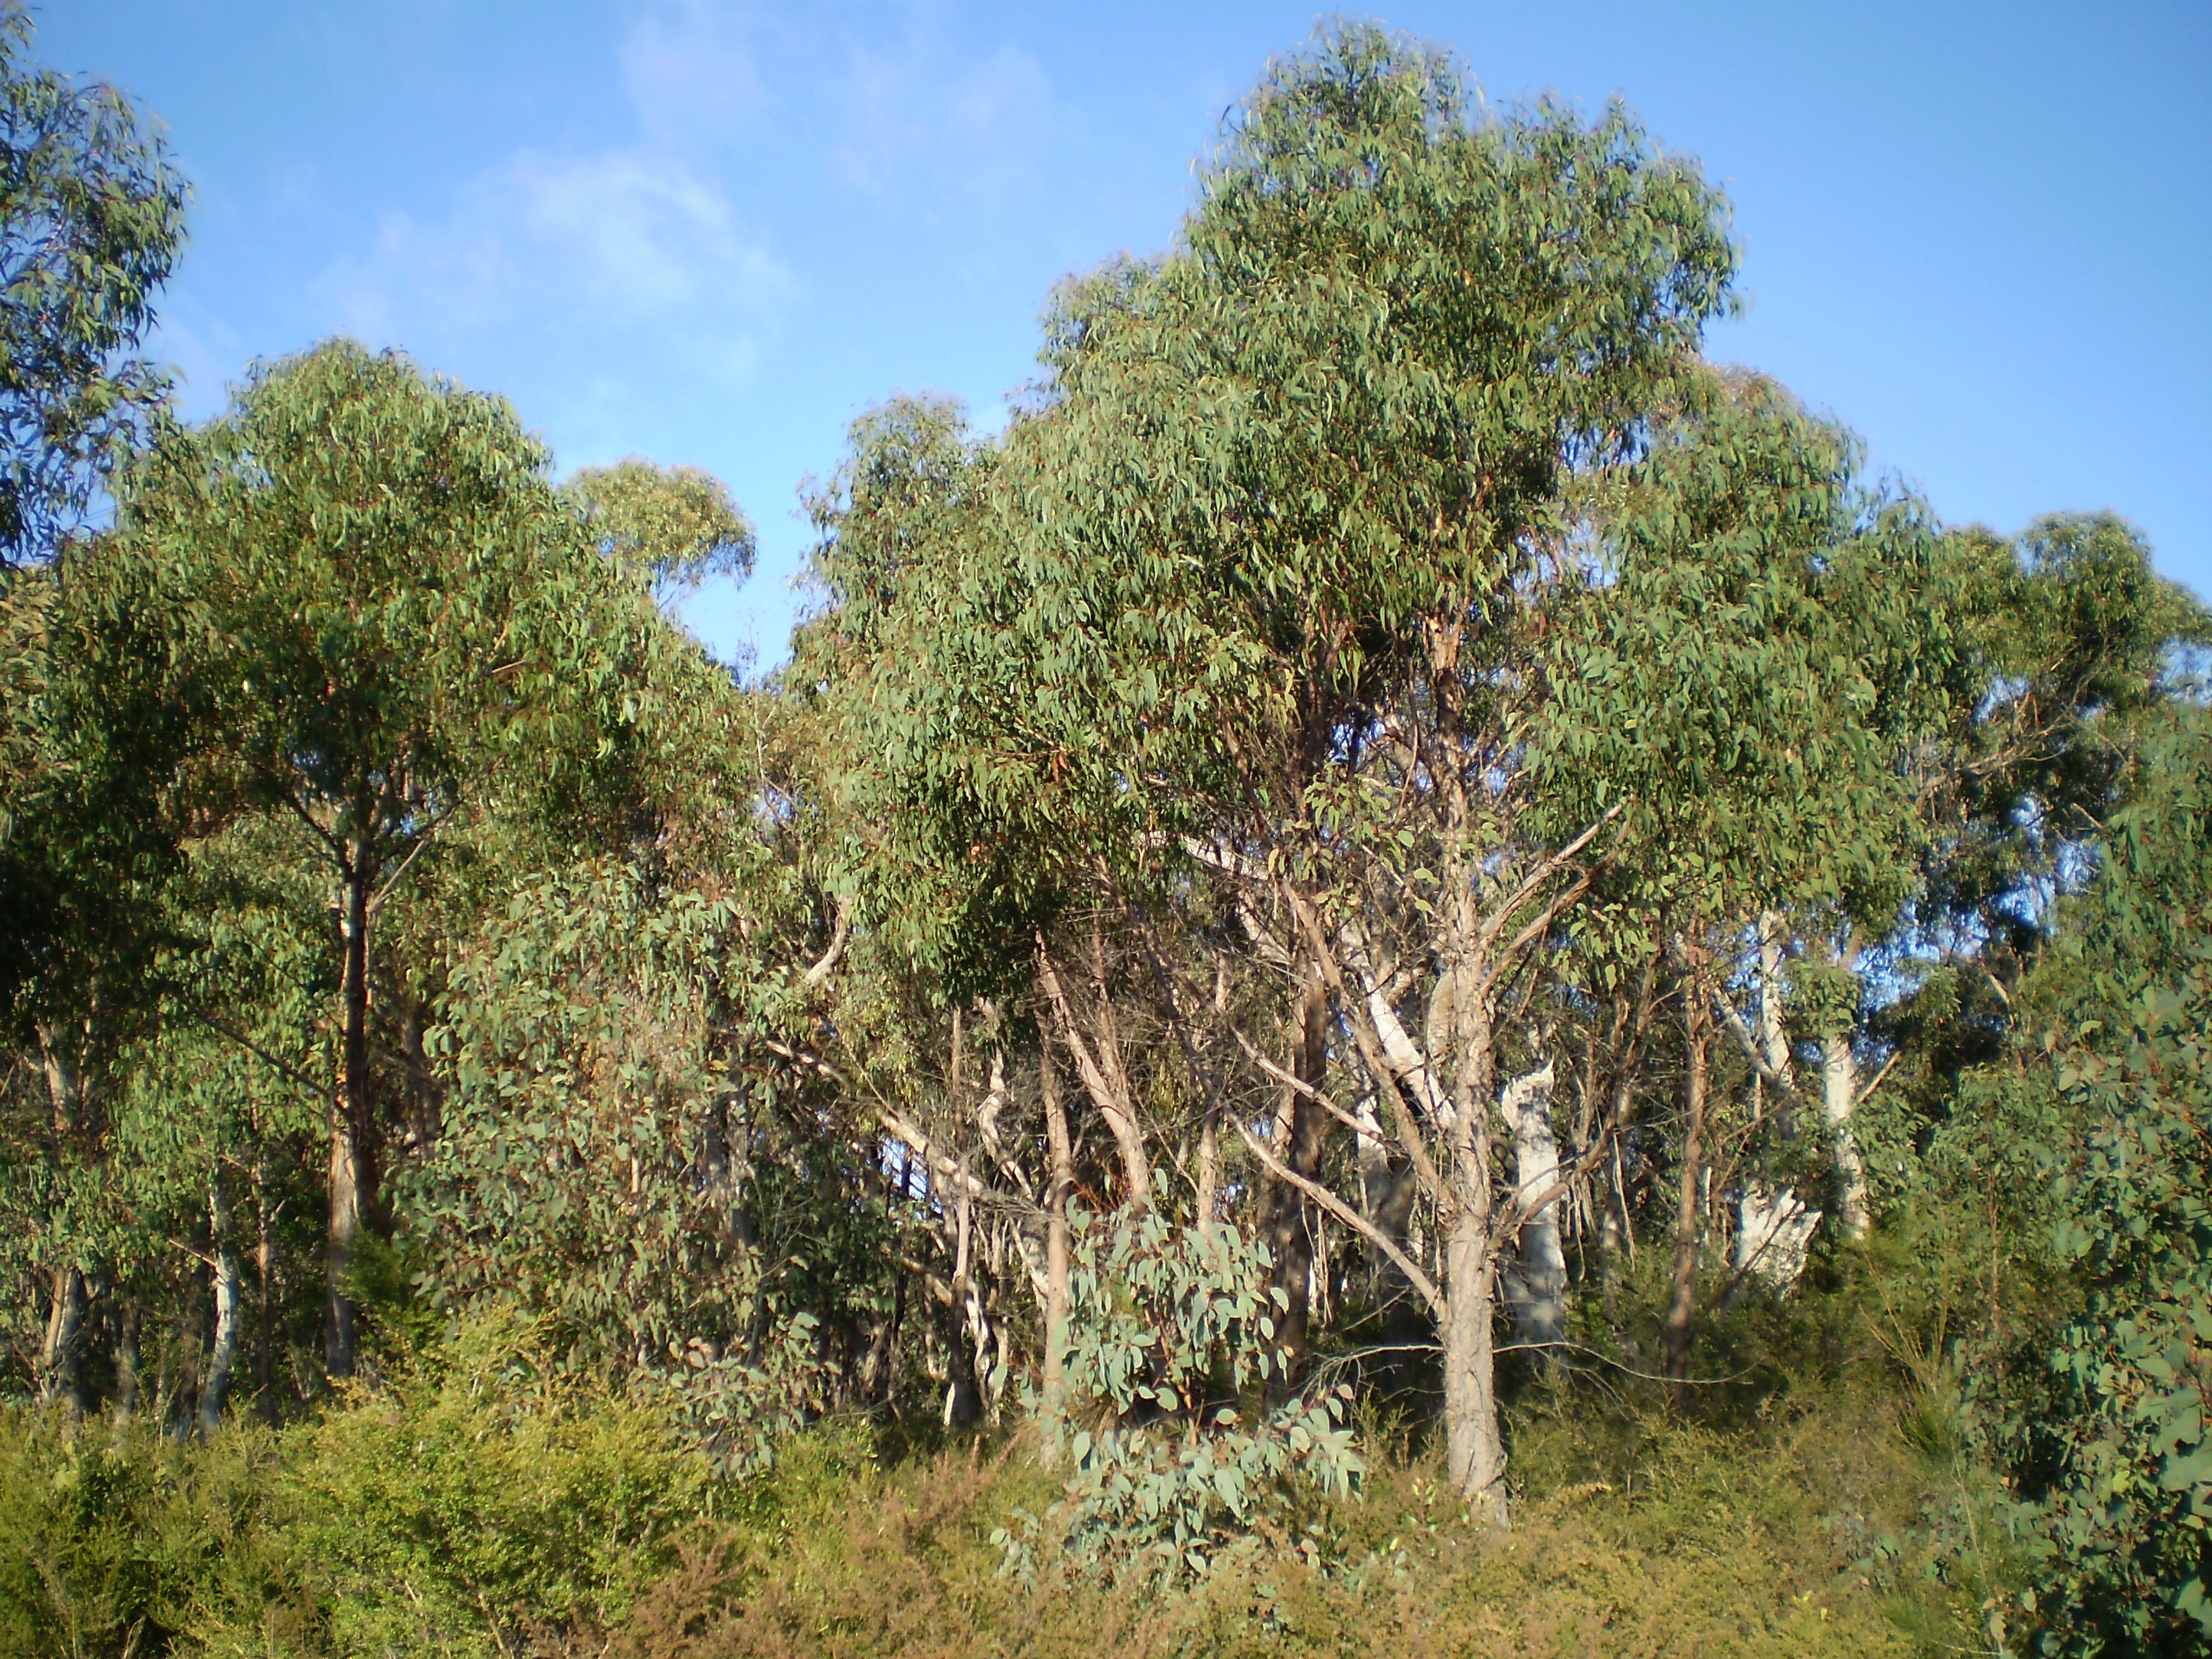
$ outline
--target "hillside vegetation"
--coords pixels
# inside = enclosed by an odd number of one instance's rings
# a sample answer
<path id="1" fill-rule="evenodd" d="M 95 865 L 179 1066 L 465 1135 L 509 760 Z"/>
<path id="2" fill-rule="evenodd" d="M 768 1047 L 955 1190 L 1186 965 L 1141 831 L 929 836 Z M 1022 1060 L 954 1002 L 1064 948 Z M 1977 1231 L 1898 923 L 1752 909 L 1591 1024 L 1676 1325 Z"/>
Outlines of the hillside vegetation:
<path id="1" fill-rule="evenodd" d="M 749 678 L 669 619 L 672 597 L 752 564 L 751 525 L 714 478 L 636 460 L 563 478 L 506 402 L 343 340 L 247 368 L 221 416 L 184 423 L 137 346 L 181 240 L 184 189 L 136 106 L 32 66 L 25 13 L 0 12 L 10 164 L 0 319 L 0 1656 L 1088 1654 L 2194 1654 L 2211 1650 L 2212 737 L 2202 678 L 2212 621 L 2116 515 L 2051 515 L 2014 538 L 1944 523 L 1780 385 L 1702 356 L 1702 329 L 1736 304 L 1729 204 L 1622 108 L 1483 107 L 1443 51 L 1351 23 L 1271 64 L 1219 134 L 1172 246 L 1066 282 L 1047 311 L 1039 386 L 994 438 L 942 399 L 895 398 L 854 422 L 843 463 L 810 495 L 812 600 L 785 666 Z"/>

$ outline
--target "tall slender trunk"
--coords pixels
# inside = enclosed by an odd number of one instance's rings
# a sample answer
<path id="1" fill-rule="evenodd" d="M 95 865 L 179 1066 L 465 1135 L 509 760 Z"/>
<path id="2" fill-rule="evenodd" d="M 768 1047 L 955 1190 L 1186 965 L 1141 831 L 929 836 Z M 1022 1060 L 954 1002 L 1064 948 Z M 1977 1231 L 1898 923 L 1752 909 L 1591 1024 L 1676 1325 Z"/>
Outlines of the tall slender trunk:
<path id="1" fill-rule="evenodd" d="M 140 1328 L 142 1314 L 136 1297 L 125 1297 L 118 1315 L 115 1361 L 116 1383 L 114 1413 L 118 1429 L 129 1425 L 136 1415 L 141 1388 Z"/>
<path id="2" fill-rule="evenodd" d="M 38 1397 L 42 1405 L 66 1404 L 74 1415 L 82 1413 L 82 1347 L 88 1300 L 85 1276 L 75 1259 L 52 1267 L 48 1275 L 50 1308 L 38 1365 Z M 71 1049 L 70 1036 L 58 1028 L 40 1025 L 37 1031 L 56 1146 L 67 1155 L 72 1152 L 84 1127 L 85 1108 L 82 1071 Z"/>
<path id="3" fill-rule="evenodd" d="M 1855 1241 L 1864 1239 L 1869 1228 L 1868 1185 L 1863 1160 L 1856 1139 L 1851 1121 L 1858 1102 L 1857 1067 L 1850 1032 L 1826 1036 L 1820 1043 L 1823 1109 L 1836 1170 L 1838 1213 L 1847 1237 Z"/>
<path id="4" fill-rule="evenodd" d="M 1666 1374 L 1678 1399 L 1687 1374 L 1694 1302 L 1699 1224 L 1698 1206 L 1704 1159 L 1703 1143 L 1707 1101 L 1706 1036 L 1703 1003 L 1696 991 L 1685 988 L 1685 1130 L 1679 1181 L 1677 1224 L 1670 1304 L 1665 1326 Z"/>
<path id="5" fill-rule="evenodd" d="M 1529 1215 L 1521 1227 L 1515 1260 L 1506 1267 L 1506 1299 L 1514 1316 L 1520 1341 L 1549 1346 L 1563 1340 L 1567 1276 L 1560 1231 L 1559 1202 L 1556 1199 Z M 1542 1066 L 1512 1080 L 1500 1094 L 1500 1113 L 1515 1139 L 1516 1194 L 1533 1194 L 1550 1188 L 1558 1179 L 1559 1148 L 1549 1111 L 1555 1073 L 1548 1059 Z"/>
<path id="6" fill-rule="evenodd" d="M 1494 1334 L 1495 1273 L 1484 1219 L 1464 1210 L 1451 1224 L 1444 1245 L 1448 1306 L 1443 1334 L 1448 1475 L 1479 1523 L 1503 1528 L 1510 1519 L 1504 1472 L 1506 1460 L 1499 1425 L 1495 1382 Z"/>
<path id="7" fill-rule="evenodd" d="M 1359 1127 L 1355 1149 L 1360 1179 L 1360 1212 L 1376 1230 L 1400 1249 L 1407 1248 L 1409 1221 L 1420 1184 L 1410 1161 L 1393 1162 L 1375 1097 L 1371 1094 L 1362 1099 L 1352 1115 Z M 1368 1250 L 1370 1294 L 1378 1315 L 1376 1376 L 1384 1394 L 1395 1393 L 1404 1386 L 1412 1368 L 1409 1357 L 1425 1344 L 1425 1306 L 1401 1269 L 1379 1249 Z"/>
<path id="8" fill-rule="evenodd" d="M 958 1189 L 954 1206 L 955 1242 L 954 1268 L 950 1293 L 951 1338 L 947 1346 L 947 1389 L 941 1416 L 944 1427 L 971 1425 L 977 1417 L 975 1365 L 975 1308 L 971 1280 L 973 1230 L 973 1212 L 964 1158 L 958 1165 Z"/>
<path id="9" fill-rule="evenodd" d="M 83 1404 L 81 1352 L 88 1297 L 84 1275 L 74 1261 L 55 1267 L 50 1274 L 51 1307 L 40 1358 L 39 1399 L 41 1405 L 65 1404 L 73 1414 L 81 1414 Z"/>
<path id="10" fill-rule="evenodd" d="M 351 848 L 341 893 L 343 959 L 341 981 L 342 1049 L 339 1085 L 331 1103 L 329 1173 L 329 1215 L 325 1345 L 325 1368 L 332 1377 L 350 1376 L 356 1358 L 358 1313 L 351 1291 L 354 1268 L 372 1182 L 368 1048 L 368 901 L 374 876 L 374 854 L 365 845 Z"/>
<path id="11" fill-rule="evenodd" d="M 1329 995 L 1317 963 L 1302 957 L 1290 1038 L 1289 1070 L 1303 1086 L 1281 1085 L 1274 1131 L 1275 1153 L 1290 1170 L 1310 1181 L 1318 1178 L 1330 1117 L 1313 1095 L 1324 1085 Z M 1301 1367 L 1309 1341 L 1316 1218 L 1304 1194 L 1288 1182 L 1269 1179 L 1264 1188 L 1263 1235 L 1272 1258 L 1274 1285 L 1285 1292 L 1288 1303 L 1277 1323 L 1279 1346 L 1289 1362 L 1289 1373 L 1278 1375 L 1273 1387 L 1285 1390 Z"/>
<path id="12" fill-rule="evenodd" d="M 1069 1310 L 1070 1235 L 1067 1212 L 1073 1185 L 1072 1143 L 1048 1029 L 1039 1017 L 1041 1081 L 1050 1168 L 1047 1194 L 1047 1267 L 1045 1306 L 1045 1346 L 1042 1382 L 1048 1445 L 1056 1455 L 1061 1438 L 1066 1406 L 1065 1358 Z"/>
<path id="13" fill-rule="evenodd" d="M 1757 1281 L 1781 1291 L 1794 1284 L 1802 1273 L 1809 1240 L 1821 1213 L 1808 1208 L 1790 1186 L 1777 1187 L 1754 1175 L 1743 1180 L 1737 1196 L 1735 1273 L 1728 1297 L 1735 1299 Z M 1794 1075 L 1783 1016 L 1784 927 L 1780 914 L 1768 909 L 1759 921 L 1759 975 L 1754 1041 L 1765 1069 L 1782 1079 Z M 1785 1142 L 1796 1141 L 1800 1131 L 1790 1091 L 1777 1088 L 1770 1107 L 1777 1133 Z M 1769 1115 L 1767 1085 L 1755 1069 L 1749 1084 L 1750 1116 L 1755 1124 Z"/>
<path id="14" fill-rule="evenodd" d="M 1079 1076 L 1115 1139 L 1121 1158 L 1126 1200 L 1132 1210 L 1149 1207 L 1152 1180 L 1149 1159 L 1120 1051 L 1117 1028 L 1113 1019 L 1103 965 L 1103 949 L 1094 933 L 1093 988 L 1096 998 L 1097 1048 L 1096 1054 L 1079 1026 L 1050 955 L 1041 935 L 1036 943 L 1038 972 Z"/>
<path id="15" fill-rule="evenodd" d="M 210 1182 L 210 1240 L 214 1261 L 214 1325 L 209 1359 L 200 1393 L 198 1417 L 202 1438 L 211 1438 L 220 1427 L 238 1348 L 243 1274 L 233 1237 L 231 1208 L 220 1166 Z"/>
<path id="16" fill-rule="evenodd" d="M 1618 1180 L 1619 1166 L 1617 1156 L 1605 1182 L 1605 1206 L 1600 1224 L 1600 1261 L 1601 1310 L 1608 1330 L 1615 1344 L 1626 1348 L 1620 1304 L 1623 1261 L 1628 1237 L 1624 1225 L 1625 1194 L 1620 1192 Z"/>
<path id="17" fill-rule="evenodd" d="M 65 1261 L 46 1274 L 46 1335 L 38 1349 L 38 1402 L 41 1405 L 68 1405 L 71 1414 L 84 1412 L 84 1315 L 87 1300 L 83 1271 L 75 1261 Z M 38 1056 L 46 1075 L 46 1107 L 53 1115 L 53 1140 L 64 1155 L 72 1155 L 84 1129 L 84 1072 L 70 1049 L 70 1032 L 43 1024 L 38 1027 Z"/>
<path id="18" fill-rule="evenodd" d="M 1778 1075 L 1789 1076 L 1791 1070 L 1790 1048 L 1784 1028 L 1782 989 L 1784 963 L 1783 921 L 1778 913 L 1770 910 L 1762 913 L 1759 925 L 1760 976 L 1758 994 L 1756 1040 L 1766 1067 Z M 1789 1095 L 1778 1091 L 1773 1106 L 1784 1139 L 1794 1139 L 1799 1131 Z M 1763 1085 L 1754 1077 L 1753 1087 L 1761 1101 L 1764 1097 Z"/>
<path id="19" fill-rule="evenodd" d="M 255 1314 L 253 1343 L 253 1370 L 258 1409 L 264 1422 L 273 1429 L 277 1422 L 277 1402 L 276 1398 L 272 1319 L 276 1267 L 274 1230 L 267 1196 L 265 1164 L 258 1152 L 254 1165 L 253 1185 L 256 1234 L 255 1247 Z"/>

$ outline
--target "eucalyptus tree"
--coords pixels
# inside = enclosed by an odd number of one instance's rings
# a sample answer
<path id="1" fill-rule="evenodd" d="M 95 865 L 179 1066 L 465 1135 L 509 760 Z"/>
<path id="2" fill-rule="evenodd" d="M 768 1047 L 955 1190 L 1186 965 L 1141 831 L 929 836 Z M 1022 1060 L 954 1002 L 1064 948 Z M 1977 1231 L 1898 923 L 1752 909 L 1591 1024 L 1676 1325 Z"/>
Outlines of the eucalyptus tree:
<path id="1" fill-rule="evenodd" d="M 1769 382 L 1741 374 L 1715 377 L 1656 440 L 1606 509 L 1613 578 L 1598 594 L 1571 703 L 1626 678 L 1676 689 L 1679 701 L 1603 763 L 1636 791 L 1647 902 L 1683 939 L 1698 1030 L 1729 1042 L 1747 1085 L 1739 1120 L 1728 1131 L 1738 1213 L 1735 1273 L 1786 1283 L 1819 1217 L 1788 1184 L 1814 1162 L 1833 1170 L 1832 1212 L 1854 1238 L 1867 1227 L 1866 1184 L 1853 1120 L 1865 1091 L 1853 1059 L 1864 1027 L 1857 939 L 1890 938 L 1913 902 L 1938 828 L 1927 804 L 1926 774 L 1974 657 L 1972 596 L 1924 507 L 1863 481 L 1856 442 Z M 1674 1368 L 1683 1365 L 1696 1240 L 1678 1237 Z M 1799 1048 L 1816 1048 L 1823 1085 L 1817 1105 L 1800 1083 Z M 1698 1156 L 1679 1160 L 1684 1191 L 1702 1176 Z M 1701 1140 L 1710 1156 L 1722 1118 L 1718 1099 Z M 1815 1158 L 1808 1129 L 1817 1109 L 1826 1146 Z"/>
<path id="2" fill-rule="evenodd" d="M 33 1056 L 49 1097 L 33 1162 L 71 1182 L 99 1146 L 99 1060 L 129 1004 L 125 965 L 141 957 L 149 886 L 168 835 L 159 786 L 167 721 L 85 721 L 88 664 L 78 648 L 87 617 L 64 596 L 56 556 L 97 520 L 101 482 L 163 406 L 167 380 L 135 354 L 183 238 L 185 189 L 151 122 L 123 94 L 33 64 L 28 9 L 14 0 L 0 7 L 0 1011 Z M 76 1348 L 85 1309 L 81 1251 L 56 1235 L 50 1273 L 52 1310 L 39 1364 L 42 1392 L 76 1395 Z"/>
<path id="3" fill-rule="evenodd" d="M 157 963 L 171 930 L 167 892 L 181 866 L 180 845 L 191 823 L 191 763 L 205 735 L 191 713 L 164 695 L 160 618 L 114 593 L 101 579 L 99 543 L 66 546 L 57 557 L 0 578 L 0 667 L 8 693 L 0 706 L 0 1032 L 12 1066 L 36 1080 L 19 1130 L 7 1136 L 6 1184 L 36 1215 L 29 1252 L 48 1311 L 34 1365 L 44 1396 L 76 1399 L 89 1277 L 100 1272 L 112 1062 L 150 1013 Z"/>
<path id="4" fill-rule="evenodd" d="M 690 592 L 711 576 L 742 580 L 751 574 L 757 553 L 757 532 L 720 480 L 696 467 L 661 468 L 635 456 L 609 466 L 580 469 L 563 483 L 562 492 L 580 505 L 605 556 L 647 584 L 663 604 Z"/>
<path id="5" fill-rule="evenodd" d="M 1587 856 L 1613 831 L 1609 803 L 1532 799 L 1524 777 L 1534 716 L 1544 706 L 1558 597 L 1579 586 L 1557 498 L 1570 473 L 1624 453 L 1638 421 L 1686 374 L 1700 321 L 1722 307 L 1732 264 L 1719 200 L 1687 165 L 1660 155 L 1618 109 L 1587 125 L 1559 107 L 1473 120 L 1447 61 L 1366 28 L 1344 28 L 1268 72 L 1210 167 L 1176 248 L 1155 263 L 1120 265 L 1064 289 L 1052 314 L 1043 406 L 1012 431 L 990 477 L 992 530 L 941 592 L 931 673 L 901 704 L 936 738 L 919 760 L 939 799 L 989 823 L 1046 781 L 1125 898 L 1142 908 L 1208 883 L 1230 927 L 1214 936 L 1239 962 L 1279 961 L 1284 1060 L 1249 1045 L 1285 1101 L 1273 1146 L 1232 1105 L 1222 1120 L 1296 1209 L 1314 1206 L 1392 1255 L 1444 1322 L 1452 1478 L 1474 1501 L 1503 1515 L 1502 1463 L 1489 1353 L 1498 1250 L 1517 1231 L 1493 1202 L 1498 1003 L 1517 966 L 1587 888 Z M 1436 1278 L 1314 1178 L 1330 1125 L 1351 1115 L 1317 1085 L 1328 1025 L 1297 1015 L 1318 984 L 1334 1001 L 1402 1149 L 1436 1200 L 1449 1243 Z M 1400 1018 L 1419 981 L 1456 1005 L 1432 1064 Z M 1434 921 L 1413 953 L 1388 958 L 1382 922 L 1418 914 Z M 1199 1010 L 1175 996 L 1168 1010 L 1188 1036 Z"/>
<path id="6" fill-rule="evenodd" d="M 619 627 L 611 627 L 606 596 L 620 580 L 547 479 L 547 456 L 504 403 L 424 375 L 404 358 L 338 342 L 254 370 L 223 415 L 196 430 L 171 434 L 131 471 L 116 559 L 140 602 L 168 617 L 171 700 L 196 710 L 219 732 L 222 763 L 210 799 L 283 820 L 331 884 L 337 944 L 329 1142 L 326 1364 L 335 1376 L 352 1369 L 356 1314 L 349 1284 L 362 1227 L 377 1221 L 380 1128 L 371 1082 L 372 933 L 397 889 L 474 814 L 534 794 L 561 810 L 589 810 L 600 793 L 591 768 L 622 745 L 637 712 Z"/>
<path id="7" fill-rule="evenodd" d="M 1036 964 L 1082 880 L 1087 830 L 1019 769 L 991 769 L 989 752 L 961 742 L 949 714 L 961 684 L 940 671 L 944 653 L 972 647 L 977 635 L 947 626 L 974 594 L 966 580 L 996 534 L 988 489 L 998 453 L 970 436 L 963 410 L 945 399 L 896 398 L 853 423 L 847 460 L 808 500 L 817 537 L 811 571 L 818 604 L 798 632 L 785 683 L 817 766 L 816 827 L 854 943 L 841 1060 L 853 1085 L 876 1101 L 884 1133 L 902 1149 L 899 1184 L 919 1188 L 944 1271 L 924 1275 L 957 1331 L 947 1338 L 947 1420 L 967 1420 L 1008 1334 L 984 1265 L 1012 1250 L 1029 1271 L 1041 1316 L 1048 1402 L 1059 1401 L 1060 1352 L 1068 1302 L 1069 1216 L 1083 1124 L 1068 1115 L 1055 1052 L 1080 1042 L 1091 1083 L 1122 1054 L 1055 1023 L 1073 1015 L 1064 988 L 1056 1006 L 1039 1006 L 1034 1042 L 1016 1006 L 1036 993 Z M 1133 1118 L 1113 1097 L 1122 1194 L 1140 1204 L 1150 1193 L 1149 1161 Z M 946 772 L 994 796 L 989 818 L 964 810 Z M 1098 1013 L 1087 981 L 1077 992 Z"/>
<path id="8" fill-rule="evenodd" d="M 1532 952 L 1585 893 L 1619 817 L 1617 802 L 1536 791 L 1531 746 L 1553 692 L 1560 610 L 1582 587 L 1560 495 L 1576 471 L 1624 456 L 1636 422 L 1680 384 L 1702 320 L 1722 307 L 1732 265 L 1719 199 L 1686 164 L 1660 155 L 1618 108 L 1589 125 L 1555 106 L 1470 121 L 1450 64 L 1366 29 L 1346 29 L 1263 80 L 1214 164 L 1179 248 L 1153 268 L 1112 272 L 1064 295 L 1049 354 L 1055 401 L 1034 433 L 1037 530 L 1028 550 L 1040 623 L 1069 639 L 1060 678 L 1085 686 L 1124 742 L 1129 829 L 1217 872 L 1240 892 L 1260 953 L 1287 964 L 1285 994 L 1325 986 L 1380 1107 L 1380 1129 L 1432 1204 L 1442 1243 L 1433 1274 L 1317 1181 L 1319 1145 L 1350 1112 L 1312 1081 L 1320 1068 L 1294 1047 L 1273 1067 L 1296 1103 L 1272 1145 L 1238 1125 L 1247 1152 L 1280 1185 L 1390 1255 L 1436 1313 L 1443 1335 L 1449 1473 L 1471 1503 L 1500 1520 L 1505 1506 L 1491 1342 L 1500 1256 L 1544 1194 L 1498 1195 L 1496 1116 L 1512 1094 L 1503 1015 Z"/>
<path id="9" fill-rule="evenodd" d="M 2212 1565 L 2202 1522 L 2212 1497 L 2212 1379 L 2202 1335 L 2212 1316 L 2212 1217 L 2207 1211 L 2208 1021 L 2212 1021 L 2212 741 L 2203 707 L 2144 711 L 2128 797 L 2106 815 L 2094 850 L 2094 876 L 2039 917 L 2047 941 L 2008 991 L 2012 1024 L 1997 1051 L 1957 1075 L 1948 1111 L 1930 1133 L 1917 1202 L 1988 1215 L 1976 1252 L 1990 1262 L 1980 1329 L 1968 1333 L 1963 1389 L 1982 1447 L 2002 1461 L 2033 1528 L 2033 1587 L 2020 1606 L 2051 1653 L 2200 1652 L 2212 1626 Z"/>
<path id="10" fill-rule="evenodd" d="M 29 9 L 18 0 L 0 5 L 0 567 L 49 557 L 63 534 L 82 525 L 100 484 L 167 398 L 167 378 L 133 353 L 152 320 L 154 295 L 167 276 L 184 240 L 185 187 L 155 125 L 122 93 L 98 82 L 84 83 L 27 61 L 33 32 Z"/>

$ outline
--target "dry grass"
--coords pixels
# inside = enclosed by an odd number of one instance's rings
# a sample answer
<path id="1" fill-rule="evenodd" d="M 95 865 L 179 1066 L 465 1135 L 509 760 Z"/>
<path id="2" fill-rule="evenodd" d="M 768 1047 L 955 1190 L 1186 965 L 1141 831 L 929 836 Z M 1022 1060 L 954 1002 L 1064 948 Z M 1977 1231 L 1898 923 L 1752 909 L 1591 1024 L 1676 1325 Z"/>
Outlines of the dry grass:
<path id="1" fill-rule="evenodd" d="M 607 1650 L 623 1659 L 799 1659 L 799 1656 L 1035 1656 L 1036 1659 L 1168 1659 L 1171 1656 L 1397 1654 L 1414 1659 L 1536 1656 L 1905 1656 L 1926 1650 L 1900 1628 L 1895 1589 L 1856 1559 L 1854 1539 L 1916 1506 L 1921 1475 L 1910 1449 L 1877 1407 L 1873 1419 L 1837 1411 L 1733 1435 L 1625 1413 L 1594 1436 L 1589 1420 L 1529 1425 L 1521 1447 L 1525 1486 L 1515 1529 L 1500 1536 L 1471 1529 L 1425 1455 L 1382 1460 L 1362 1499 L 1327 1511 L 1322 1570 L 1277 1558 L 1223 1570 L 1201 1590 L 1178 1597 L 1097 1584 L 1049 1563 L 1034 1584 L 1002 1577 L 988 1535 L 1015 1509 L 1048 1503 L 1051 1486 L 1017 1446 L 992 1460 L 974 1449 L 882 1468 L 850 1447 L 816 1447 L 784 1471 L 741 1522 L 687 1552 L 681 1567 L 646 1595 Z"/>

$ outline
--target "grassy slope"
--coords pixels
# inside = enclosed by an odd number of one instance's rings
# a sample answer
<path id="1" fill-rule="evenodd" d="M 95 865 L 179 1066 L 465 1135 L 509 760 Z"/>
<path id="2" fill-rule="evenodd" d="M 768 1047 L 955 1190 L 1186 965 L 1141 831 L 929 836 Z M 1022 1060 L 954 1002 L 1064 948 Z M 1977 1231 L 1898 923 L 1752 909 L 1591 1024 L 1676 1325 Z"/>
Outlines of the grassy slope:
<path id="1" fill-rule="evenodd" d="M 1984 1638 L 1973 1595 L 1935 1582 L 1926 1569 L 1958 1566 L 1912 1529 L 1957 1474 L 1898 1393 L 1843 1388 L 1720 1428 L 1616 1399 L 1525 1397 L 1516 1424 L 1517 1526 L 1503 1537 L 1474 1534 L 1425 1454 L 1380 1455 L 1363 1498 L 1316 1513 L 1321 1571 L 1267 1550 L 1183 1597 L 1091 1584 L 1047 1562 L 1034 1585 L 1001 1577 L 992 1529 L 1054 1495 L 1022 1439 L 895 1453 L 859 1430 L 823 1430 L 801 1440 L 772 1474 L 741 1486 L 717 1482 L 650 1431 L 635 1407 L 588 1389 L 572 1398 L 464 1365 L 401 1382 L 279 1436 L 239 1427 L 205 1448 L 18 1418 L 0 1426 L 0 1659 L 68 1654 L 610 1654 L 650 1659 L 815 1655 L 1895 1655 L 1972 1650 Z"/>

